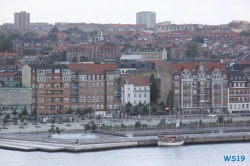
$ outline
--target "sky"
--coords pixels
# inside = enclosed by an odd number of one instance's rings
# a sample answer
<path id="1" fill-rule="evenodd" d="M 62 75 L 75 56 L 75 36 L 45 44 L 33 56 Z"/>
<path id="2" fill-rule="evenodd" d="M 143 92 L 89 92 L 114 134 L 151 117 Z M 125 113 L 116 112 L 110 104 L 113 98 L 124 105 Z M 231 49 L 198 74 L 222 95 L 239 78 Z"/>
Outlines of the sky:
<path id="1" fill-rule="evenodd" d="M 142 11 L 151 11 L 156 13 L 156 22 L 170 21 L 176 24 L 187 24 L 187 23 L 216 25 L 217 24 L 226 24 L 234 20 L 241 20 L 250 21 L 250 0 L 0 0 L 0 26 L 4 23 L 14 23 L 14 13 L 16 12 L 25 11 L 30 13 L 30 22 L 47 22 L 53 24 L 57 22 L 70 22 L 101 23 L 108 24 L 106 23 L 136 24 L 136 13 Z"/>

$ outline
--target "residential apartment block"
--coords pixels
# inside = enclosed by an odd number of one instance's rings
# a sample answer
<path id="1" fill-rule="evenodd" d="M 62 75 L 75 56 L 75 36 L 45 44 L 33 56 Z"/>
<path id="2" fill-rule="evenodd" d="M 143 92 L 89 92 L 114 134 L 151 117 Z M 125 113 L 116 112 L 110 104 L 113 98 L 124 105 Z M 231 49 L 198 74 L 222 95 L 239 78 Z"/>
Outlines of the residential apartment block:
<path id="1" fill-rule="evenodd" d="M 150 87 L 148 81 L 145 76 L 122 76 L 121 88 L 122 98 L 122 104 L 123 106 L 129 102 L 134 106 L 138 105 L 140 103 L 145 105 L 149 103 L 150 97 Z"/>
<path id="2" fill-rule="evenodd" d="M 147 28 L 149 28 L 153 29 L 156 24 L 156 14 L 155 12 L 143 11 L 145 12 L 140 12 L 136 13 L 136 24 L 143 24 L 147 25 Z"/>
<path id="3" fill-rule="evenodd" d="M 115 115 L 121 111 L 121 103 L 120 80 L 120 73 L 113 64 L 67 64 L 71 71 L 71 97 L 72 109 L 75 110 L 79 109 L 83 110 L 87 108 L 91 108 L 97 112 L 97 114 L 106 115 Z"/>
<path id="4" fill-rule="evenodd" d="M 164 31 L 196 31 L 196 26 L 192 24 L 182 24 L 178 25 L 174 24 L 167 24 L 163 25 L 159 24 L 155 26 L 156 29 L 160 29 Z"/>
<path id="5" fill-rule="evenodd" d="M 14 110 L 15 109 L 18 114 L 19 112 L 19 115 L 25 106 L 29 114 L 31 113 L 31 109 L 32 97 L 31 88 L 10 87 L 9 87 L 0 87 L 0 112 L 2 113 L 9 114 L 11 115 Z"/>
<path id="6" fill-rule="evenodd" d="M 199 113 L 227 113 L 227 105 L 228 101 L 227 96 L 228 80 L 227 71 L 222 63 L 171 63 L 169 65 L 171 69 L 172 75 L 172 99 L 173 107 L 177 106 L 181 111 L 180 113 L 184 114 Z"/>
<path id="7" fill-rule="evenodd" d="M 21 11 L 20 13 L 14 13 L 14 24 L 16 29 L 20 30 L 29 29 L 30 27 L 30 13 L 26 13 L 25 11 Z"/>
<path id="8" fill-rule="evenodd" d="M 228 111 L 231 113 L 242 113 L 242 112 L 250 109 L 250 91 L 249 68 L 248 68 L 243 71 L 244 70 L 228 70 L 228 75 L 229 81 L 228 79 L 229 84 L 228 89 Z"/>
<path id="9" fill-rule="evenodd" d="M 151 48 L 152 47 L 148 48 L 139 48 L 132 51 L 132 54 L 135 55 L 142 55 L 142 60 L 146 61 L 149 60 L 162 60 L 167 59 L 167 50 L 164 48 L 160 47 L 156 48 Z"/>
<path id="10" fill-rule="evenodd" d="M 22 87 L 27 87 L 32 88 L 32 111 L 35 107 L 37 109 L 39 114 L 57 114 L 61 112 L 66 113 L 69 109 L 71 105 L 70 99 L 71 97 L 71 73 L 69 68 L 65 65 L 48 65 L 31 64 L 25 65 L 22 69 Z"/>

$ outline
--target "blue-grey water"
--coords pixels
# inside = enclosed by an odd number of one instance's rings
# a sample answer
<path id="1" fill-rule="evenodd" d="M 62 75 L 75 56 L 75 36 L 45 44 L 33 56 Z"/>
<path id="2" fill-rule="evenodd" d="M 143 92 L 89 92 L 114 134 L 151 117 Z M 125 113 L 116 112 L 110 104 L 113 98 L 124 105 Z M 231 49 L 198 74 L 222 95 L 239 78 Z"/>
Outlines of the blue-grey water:
<path id="1" fill-rule="evenodd" d="M 94 152 L 81 152 L 77 153 L 61 152 L 51 153 L 35 151 L 36 152 L 30 152 L 14 151 L 10 150 L 0 149 L 0 166 L 72 166 L 84 165 L 87 166 L 163 166 L 161 165 L 168 166 L 166 165 L 175 166 L 197 166 L 217 166 L 226 165 L 224 166 L 233 165 L 246 165 L 250 166 L 250 143 L 226 143 L 227 144 L 192 145 L 188 145 L 177 147 L 147 147 L 133 148 L 110 150 Z M 245 155 L 245 161 L 241 162 L 224 162 L 224 155 Z"/>

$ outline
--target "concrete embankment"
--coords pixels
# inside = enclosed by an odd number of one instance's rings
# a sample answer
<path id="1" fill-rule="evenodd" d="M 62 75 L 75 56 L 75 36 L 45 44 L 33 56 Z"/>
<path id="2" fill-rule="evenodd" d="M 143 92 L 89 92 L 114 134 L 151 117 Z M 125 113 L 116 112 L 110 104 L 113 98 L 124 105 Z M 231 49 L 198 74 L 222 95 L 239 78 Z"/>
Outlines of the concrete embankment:
<path id="1" fill-rule="evenodd" d="M 65 151 L 74 152 L 95 151 L 111 149 L 127 148 L 131 147 L 152 146 L 157 146 L 157 141 L 160 140 L 156 137 L 134 137 L 121 139 L 112 138 L 112 140 L 102 141 L 102 139 L 89 142 L 81 141 L 81 143 L 77 143 L 69 142 L 69 140 L 65 141 L 56 142 L 51 142 L 52 139 L 41 141 L 37 140 L 22 140 L 6 138 L 0 138 L 0 148 L 16 150 L 27 151 L 41 151 L 52 152 Z M 250 142 L 250 137 L 247 133 L 235 134 L 228 133 L 223 135 L 218 133 L 219 134 L 213 133 L 215 134 L 198 134 L 186 136 L 184 145 L 199 144 L 223 143 L 232 142 Z"/>

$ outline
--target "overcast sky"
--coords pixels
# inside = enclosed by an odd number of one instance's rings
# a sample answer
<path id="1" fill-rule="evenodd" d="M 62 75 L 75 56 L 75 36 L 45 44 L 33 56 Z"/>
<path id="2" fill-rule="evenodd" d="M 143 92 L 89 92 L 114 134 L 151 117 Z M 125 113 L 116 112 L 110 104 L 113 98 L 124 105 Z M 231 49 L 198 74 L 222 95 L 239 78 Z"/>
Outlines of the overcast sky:
<path id="1" fill-rule="evenodd" d="M 152 11 L 156 13 L 156 18 L 157 22 L 167 21 L 171 21 L 176 24 L 187 23 L 216 24 L 224 24 L 228 23 L 232 20 L 243 20 L 250 21 L 250 0 L 0 0 L 0 24 L 7 23 L 14 23 L 14 13 L 16 12 L 25 11 L 30 13 L 30 18 L 31 22 L 46 22 L 50 23 L 61 22 L 75 22 L 98 23 L 128 23 L 132 24 L 136 23 L 136 13 L 142 11 Z"/>

